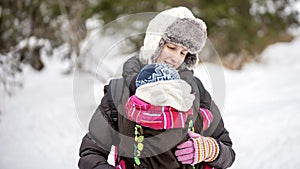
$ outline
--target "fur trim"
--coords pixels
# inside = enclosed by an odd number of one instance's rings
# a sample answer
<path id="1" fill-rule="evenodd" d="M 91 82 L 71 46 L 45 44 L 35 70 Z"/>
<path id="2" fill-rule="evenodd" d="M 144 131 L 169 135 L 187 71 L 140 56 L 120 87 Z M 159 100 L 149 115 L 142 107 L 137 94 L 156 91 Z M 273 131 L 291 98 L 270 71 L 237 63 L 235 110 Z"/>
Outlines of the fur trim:
<path id="1" fill-rule="evenodd" d="M 207 36 L 206 25 L 201 19 L 195 18 L 190 10 L 184 7 L 171 8 L 173 9 L 166 10 L 160 13 L 154 18 L 150 21 L 147 29 L 146 34 L 144 41 L 144 46 L 140 50 L 140 59 L 142 63 L 147 64 L 154 63 L 157 58 L 160 54 L 162 49 L 165 42 L 171 42 L 183 46 L 187 48 L 190 54 L 186 57 L 185 61 L 185 65 L 189 68 L 191 68 L 198 63 L 198 54 L 206 43 Z"/>
<path id="2" fill-rule="evenodd" d="M 178 19 L 169 26 L 165 32 L 163 37 L 165 41 L 169 41 L 178 44 L 180 44 L 188 49 L 189 53 L 194 54 L 195 54 L 201 50 L 204 45 L 206 41 L 207 36 L 206 27 L 204 27 L 202 21 L 198 19 L 182 18 L 184 19 Z"/>

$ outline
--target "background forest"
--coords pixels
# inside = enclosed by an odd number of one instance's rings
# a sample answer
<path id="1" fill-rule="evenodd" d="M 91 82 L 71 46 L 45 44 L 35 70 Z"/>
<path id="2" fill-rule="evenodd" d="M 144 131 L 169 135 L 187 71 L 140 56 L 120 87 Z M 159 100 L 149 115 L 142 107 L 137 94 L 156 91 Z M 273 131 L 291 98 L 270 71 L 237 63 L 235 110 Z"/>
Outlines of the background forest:
<path id="1" fill-rule="evenodd" d="M 191 9 L 196 16 L 202 18 L 207 23 L 209 39 L 216 49 L 218 53 L 218 57 L 210 56 L 203 57 L 202 60 L 209 62 L 216 62 L 216 59 L 221 58 L 222 64 L 226 67 L 232 69 L 241 69 L 245 63 L 256 61 L 260 60 L 259 54 L 269 45 L 277 42 L 290 41 L 294 38 L 293 31 L 299 27 L 299 11 L 297 8 L 298 0 L 252 0 L 248 1 L 236 0 L 214 1 L 216 0 L 193 0 L 177 1 L 165 0 L 155 1 L 139 0 L 122 0 L 118 1 L 100 0 L 66 0 L 62 1 L 54 0 L 1 0 L 0 5 L 0 81 L 2 87 L 7 93 L 11 93 L 14 86 L 20 86 L 21 82 L 16 80 L 18 73 L 22 71 L 24 65 L 31 65 L 34 69 L 40 71 L 45 67 L 40 55 L 52 56 L 54 50 L 63 46 L 67 48 L 59 55 L 60 59 L 69 63 L 66 69 L 65 73 L 71 73 L 74 68 L 85 69 L 81 64 L 90 58 L 86 52 L 82 52 L 82 45 L 89 35 L 92 29 L 104 30 L 99 27 L 89 27 L 86 22 L 92 18 L 100 23 L 102 27 L 120 17 L 136 13 L 157 12 L 176 6 L 185 6 Z M 141 26 L 135 27 L 133 21 L 127 21 L 126 27 L 122 26 L 109 27 L 110 32 L 122 33 L 128 29 L 136 29 L 136 31 L 144 31 L 148 23 L 143 21 Z M 128 37 L 129 43 L 135 47 L 122 52 L 129 52 L 137 49 L 142 45 L 143 33 L 138 37 Z M 77 60 L 80 56 L 81 60 Z"/>

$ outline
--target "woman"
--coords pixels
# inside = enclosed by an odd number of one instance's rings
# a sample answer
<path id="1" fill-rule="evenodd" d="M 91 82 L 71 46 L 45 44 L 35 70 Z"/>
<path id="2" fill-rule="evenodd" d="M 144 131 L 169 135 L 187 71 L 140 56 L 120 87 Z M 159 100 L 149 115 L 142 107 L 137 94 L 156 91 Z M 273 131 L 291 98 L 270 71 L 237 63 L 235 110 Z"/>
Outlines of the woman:
<path id="1" fill-rule="evenodd" d="M 232 143 L 228 132 L 225 128 L 218 109 L 198 78 L 194 77 L 192 69 L 198 62 L 198 55 L 206 41 L 207 35 L 205 23 L 201 20 L 194 17 L 190 10 L 184 7 L 180 7 L 167 10 L 160 13 L 149 23 L 144 41 L 144 45 L 138 54 L 125 62 L 123 68 L 124 87 L 122 100 L 120 105 L 115 106 L 112 98 L 113 92 L 109 90 L 110 86 L 105 86 L 104 90 L 105 94 L 90 123 L 89 132 L 83 139 L 80 150 L 80 154 L 79 167 L 85 169 L 94 168 L 98 169 L 115 168 L 113 165 L 118 167 L 135 168 L 208 168 L 228 168 L 233 162 L 235 158 L 235 154 L 232 148 Z M 152 63 L 164 63 L 178 70 L 181 79 L 185 80 L 192 88 L 192 93 L 195 93 L 195 98 L 193 102 L 193 111 L 198 112 L 193 120 L 193 124 L 194 132 L 183 132 L 181 137 L 175 139 L 166 132 L 165 138 L 165 143 L 157 142 L 158 147 L 150 147 L 152 153 L 144 157 L 148 159 L 149 163 L 145 164 L 136 163 L 132 155 L 133 149 L 130 145 L 134 145 L 134 139 L 130 139 L 128 133 L 134 132 L 134 127 L 124 115 L 124 105 L 129 97 L 135 94 L 136 88 L 135 82 L 138 74 L 144 66 Z M 210 111 L 214 117 L 208 129 L 204 131 L 203 126 L 204 121 L 199 108 L 204 108 Z M 114 165 L 108 164 L 107 159 L 112 145 L 116 145 L 119 158 Z M 204 146 L 209 146 L 212 142 L 217 143 L 218 153 L 214 154 L 214 157 L 208 157 L 211 150 Z M 171 159 L 172 163 L 166 163 L 165 155 L 170 153 L 174 154 L 175 159 Z M 170 149 L 164 148 L 171 144 Z M 171 148 L 176 143 L 175 149 Z M 120 134 L 115 134 L 117 130 Z M 155 138 L 150 141 L 155 141 Z"/>

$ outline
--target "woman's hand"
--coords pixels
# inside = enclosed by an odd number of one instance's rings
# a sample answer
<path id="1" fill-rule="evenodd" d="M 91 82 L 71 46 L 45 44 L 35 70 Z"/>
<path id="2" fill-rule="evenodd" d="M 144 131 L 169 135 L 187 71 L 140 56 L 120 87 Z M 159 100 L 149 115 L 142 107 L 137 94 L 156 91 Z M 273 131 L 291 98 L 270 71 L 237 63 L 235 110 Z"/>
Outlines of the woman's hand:
<path id="1" fill-rule="evenodd" d="M 219 146 L 217 142 L 214 138 L 209 137 L 205 137 L 198 134 L 190 131 L 188 134 L 189 134 L 189 140 L 177 146 L 178 150 L 175 151 L 175 155 L 177 156 L 177 160 L 181 162 L 183 164 L 189 164 L 193 165 L 199 163 L 203 161 L 207 162 L 211 162 L 215 160 L 216 159 L 218 155 L 220 150 Z"/>

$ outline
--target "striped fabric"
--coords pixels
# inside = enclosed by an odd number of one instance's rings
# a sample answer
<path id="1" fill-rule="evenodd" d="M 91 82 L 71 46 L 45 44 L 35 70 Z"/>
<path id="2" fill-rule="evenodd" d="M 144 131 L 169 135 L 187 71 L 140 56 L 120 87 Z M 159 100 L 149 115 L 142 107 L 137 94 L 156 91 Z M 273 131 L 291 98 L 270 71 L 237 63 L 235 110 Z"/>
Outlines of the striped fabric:
<path id="1" fill-rule="evenodd" d="M 207 162 L 211 162 L 215 160 L 218 157 L 220 150 L 219 146 L 216 140 L 210 137 L 205 137 L 201 136 L 198 138 L 191 138 L 192 142 L 193 141 L 195 152 L 194 156 L 194 160 L 193 164 L 196 164 L 202 162 L 202 161 Z"/>
<path id="2" fill-rule="evenodd" d="M 200 108 L 200 111 L 203 118 L 203 129 L 204 131 L 208 129 L 209 128 L 211 123 L 212 123 L 213 119 L 213 117 L 212 113 L 208 110 L 204 108 Z"/>
<path id="3" fill-rule="evenodd" d="M 126 114 L 129 120 L 133 121 L 145 127 L 148 127 L 157 130 L 161 129 L 182 128 L 186 127 L 186 121 L 189 115 L 192 115 L 193 113 L 192 109 L 190 109 L 186 112 L 181 112 L 169 106 L 155 106 L 141 100 L 134 95 L 129 98 L 129 99 L 126 104 Z"/>

